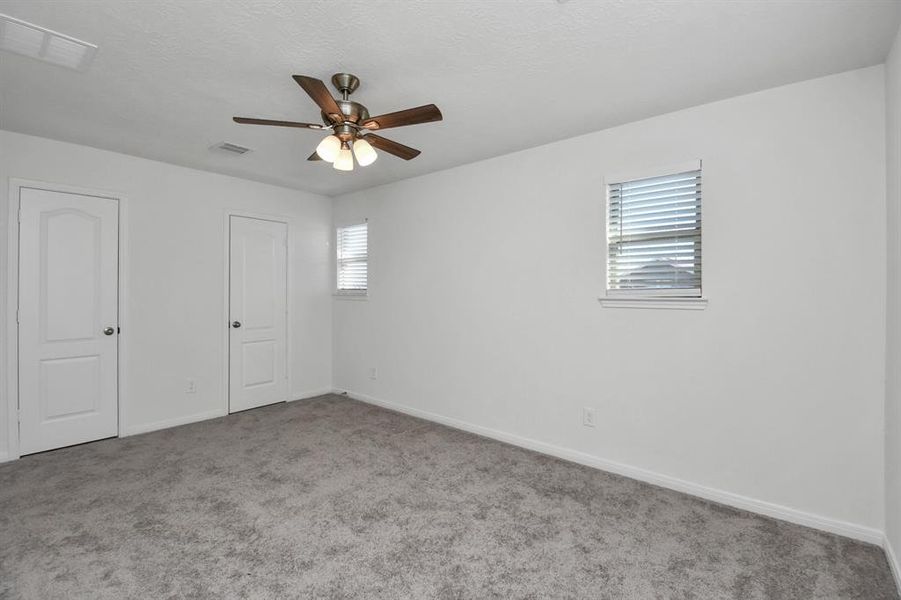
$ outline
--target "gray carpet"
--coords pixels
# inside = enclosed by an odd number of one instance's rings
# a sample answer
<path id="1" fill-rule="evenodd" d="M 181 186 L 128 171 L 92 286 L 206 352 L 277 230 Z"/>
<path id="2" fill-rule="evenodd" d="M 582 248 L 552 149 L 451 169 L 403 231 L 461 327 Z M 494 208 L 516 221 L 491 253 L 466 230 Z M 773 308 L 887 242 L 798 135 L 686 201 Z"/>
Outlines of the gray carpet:
<path id="1" fill-rule="evenodd" d="M 871 600 L 897 598 L 886 560 L 880 548 L 732 509 L 335 396 L 273 406 L 179 428 L 59 450 L 0 466 L 0 598 L 382 598 L 821 599 L 857 598 Z"/>

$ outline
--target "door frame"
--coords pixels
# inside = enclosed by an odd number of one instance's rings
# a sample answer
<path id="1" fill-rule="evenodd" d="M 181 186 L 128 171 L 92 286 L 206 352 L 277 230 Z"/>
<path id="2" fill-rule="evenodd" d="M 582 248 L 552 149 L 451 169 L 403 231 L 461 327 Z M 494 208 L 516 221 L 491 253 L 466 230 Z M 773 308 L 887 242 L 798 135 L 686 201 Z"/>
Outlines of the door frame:
<path id="1" fill-rule="evenodd" d="M 126 301 L 127 227 L 127 196 L 121 192 L 80 187 L 65 184 L 18 178 L 9 178 L 8 210 L 7 321 L 6 367 L 5 372 L 7 383 L 6 390 L 0 389 L 0 395 L 5 395 L 8 419 L 8 460 L 20 459 L 18 365 L 18 338 L 19 331 L 17 317 L 19 301 L 19 210 L 21 203 L 21 190 L 29 188 L 55 192 L 97 197 L 115 200 L 118 205 L 118 264 L 117 299 L 118 303 L 117 378 L 117 436 L 122 437 L 126 418 L 125 402 L 128 328 L 127 323 Z"/>
<path id="2" fill-rule="evenodd" d="M 292 354 L 292 336 L 293 314 L 292 305 L 294 280 L 292 267 L 294 260 L 293 228 L 289 216 L 236 209 L 226 209 L 224 213 L 224 297 L 222 318 L 221 322 L 225 324 L 223 336 L 223 393 L 225 414 L 231 414 L 230 405 L 230 268 L 231 232 L 230 225 L 232 216 L 281 223 L 286 226 L 286 242 L 287 246 L 286 259 L 286 349 L 285 357 L 286 363 L 287 387 L 284 402 L 291 401 L 293 393 Z"/>

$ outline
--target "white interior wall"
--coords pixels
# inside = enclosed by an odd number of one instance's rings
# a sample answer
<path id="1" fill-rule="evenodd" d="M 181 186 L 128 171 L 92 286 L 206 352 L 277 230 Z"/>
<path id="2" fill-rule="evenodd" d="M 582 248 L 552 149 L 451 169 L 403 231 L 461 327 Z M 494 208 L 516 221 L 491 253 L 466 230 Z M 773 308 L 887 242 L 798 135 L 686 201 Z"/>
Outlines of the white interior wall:
<path id="1" fill-rule="evenodd" d="M 883 429 L 885 298 L 885 103 L 883 67 L 877 66 L 739 97 L 336 198 L 335 223 L 370 219 L 370 293 L 367 301 L 334 300 L 334 385 L 355 395 L 565 455 L 595 460 L 670 485 L 689 482 L 689 489 L 718 491 L 712 496 L 878 542 L 883 526 Z M 704 291 L 710 305 L 704 311 L 602 309 L 597 299 L 604 288 L 604 175 L 670 165 L 704 159 Z M 596 408 L 596 428 L 581 425 L 582 407 Z"/>
<path id="2" fill-rule="evenodd" d="M 0 131 L 0 275 L 0 314 L 6 315 L 7 291 L 8 178 L 20 178 L 113 192 L 125 196 L 127 205 L 125 219 L 126 301 L 122 340 L 127 350 L 126 380 L 123 388 L 120 432 L 133 433 L 224 414 L 226 397 L 224 331 L 227 319 L 225 312 L 225 215 L 227 208 L 287 217 L 293 237 L 293 283 L 291 307 L 292 399 L 325 392 L 331 388 L 331 316 L 329 250 L 332 214 L 330 198 L 41 138 Z M 6 395 L 0 397 L 0 460 L 9 448 Z M 0 325 L 1 352 L 6 353 L 6 319 Z M 185 393 L 188 377 L 197 380 L 197 393 Z M 0 374 L 5 392 L 5 369 Z M 0 364 L 7 365 L 5 354 Z"/>
<path id="3" fill-rule="evenodd" d="M 896 552 L 901 550 L 901 33 L 900 31 L 885 64 L 886 76 L 886 160 L 887 167 L 886 196 L 887 251 L 886 364 L 885 430 L 886 537 L 889 543 L 890 561 L 899 578 Z"/>

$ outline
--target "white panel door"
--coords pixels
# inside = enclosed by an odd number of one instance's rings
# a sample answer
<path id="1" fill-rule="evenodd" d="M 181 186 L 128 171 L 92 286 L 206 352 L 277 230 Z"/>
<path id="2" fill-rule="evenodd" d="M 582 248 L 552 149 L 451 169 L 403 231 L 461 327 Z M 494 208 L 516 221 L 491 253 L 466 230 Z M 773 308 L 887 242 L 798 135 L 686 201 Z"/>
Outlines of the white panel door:
<path id="1" fill-rule="evenodd" d="M 233 216 L 230 219 L 230 272 L 229 293 L 230 321 L 228 325 L 230 333 L 229 354 L 229 401 L 230 413 L 287 400 L 287 225 L 281 222 Z"/>
<path id="2" fill-rule="evenodd" d="M 26 188 L 22 188 L 20 196 L 19 299 L 19 369 L 20 453 L 26 454 L 114 436 L 118 433 L 117 355 L 118 349 L 118 202 L 113 199 Z"/>

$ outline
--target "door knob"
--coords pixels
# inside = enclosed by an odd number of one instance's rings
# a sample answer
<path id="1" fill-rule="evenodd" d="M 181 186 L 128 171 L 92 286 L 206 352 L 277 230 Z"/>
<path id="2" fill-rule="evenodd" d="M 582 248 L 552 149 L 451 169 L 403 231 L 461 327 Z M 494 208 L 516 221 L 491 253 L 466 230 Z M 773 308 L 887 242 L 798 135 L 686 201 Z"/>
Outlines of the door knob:
<path id="1" fill-rule="evenodd" d="M 103 331 L 104 335 L 110 336 L 114 334 L 115 330 L 113 327 L 106 327 Z"/>
<path id="2" fill-rule="evenodd" d="M 240 328 L 241 326 L 241 322 L 239 321 L 233 321 L 230 325 L 234 328 Z"/>

